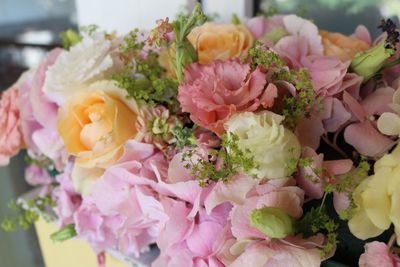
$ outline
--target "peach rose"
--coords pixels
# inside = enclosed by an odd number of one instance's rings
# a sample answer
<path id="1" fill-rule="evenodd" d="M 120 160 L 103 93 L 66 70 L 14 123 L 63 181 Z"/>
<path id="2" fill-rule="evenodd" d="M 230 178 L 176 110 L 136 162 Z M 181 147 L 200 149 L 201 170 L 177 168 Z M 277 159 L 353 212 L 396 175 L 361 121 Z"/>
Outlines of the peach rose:
<path id="1" fill-rule="evenodd" d="M 366 42 L 357 38 L 351 36 L 347 36 L 340 33 L 331 32 L 325 31 L 320 31 L 319 33 L 322 38 L 322 42 L 324 49 L 324 54 L 327 56 L 336 56 L 342 61 L 352 60 L 357 53 L 367 50 L 369 48 L 369 44 Z"/>
<path id="2" fill-rule="evenodd" d="M 248 50 L 253 44 L 254 39 L 250 31 L 243 25 L 224 24 L 206 23 L 201 26 L 194 28 L 188 36 L 188 38 L 192 45 L 196 48 L 198 55 L 199 63 L 206 64 L 214 60 L 222 60 L 224 61 L 232 58 L 239 57 L 246 54 Z"/>
<path id="3" fill-rule="evenodd" d="M 135 127 L 138 111 L 136 102 L 131 98 L 127 100 L 125 91 L 117 87 L 113 82 L 107 81 L 101 81 L 93 84 L 83 91 L 76 94 L 69 99 L 60 109 L 58 115 L 58 130 L 68 152 L 76 157 L 75 164 L 78 168 L 82 168 L 88 171 L 96 169 L 96 173 L 102 174 L 98 171 L 106 168 L 119 159 L 123 152 L 123 144 L 129 139 L 134 138 L 137 132 Z"/>

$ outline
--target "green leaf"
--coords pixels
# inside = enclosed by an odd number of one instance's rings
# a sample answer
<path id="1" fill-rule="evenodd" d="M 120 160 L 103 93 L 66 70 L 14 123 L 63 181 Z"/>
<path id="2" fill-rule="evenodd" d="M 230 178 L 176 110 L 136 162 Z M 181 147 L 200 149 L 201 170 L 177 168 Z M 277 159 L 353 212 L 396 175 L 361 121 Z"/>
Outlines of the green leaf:
<path id="1" fill-rule="evenodd" d="M 64 227 L 56 232 L 52 234 L 51 234 L 50 238 L 54 241 L 56 242 L 60 242 L 68 240 L 76 236 L 77 234 L 75 228 L 75 224 L 69 224 Z"/>

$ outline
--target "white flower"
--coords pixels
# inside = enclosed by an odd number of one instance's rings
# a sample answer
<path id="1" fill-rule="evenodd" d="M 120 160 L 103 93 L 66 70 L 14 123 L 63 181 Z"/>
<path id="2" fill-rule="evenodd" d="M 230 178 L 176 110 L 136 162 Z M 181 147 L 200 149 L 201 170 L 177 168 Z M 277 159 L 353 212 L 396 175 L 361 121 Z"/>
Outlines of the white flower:
<path id="1" fill-rule="evenodd" d="M 286 177 L 291 174 L 287 165 L 290 160 L 297 160 L 300 155 L 300 145 L 296 136 L 282 125 L 284 117 L 271 112 L 267 111 L 259 114 L 248 112 L 241 113 L 231 118 L 225 125 L 228 134 L 235 134 L 238 138 L 238 145 L 241 150 L 248 150 L 254 158 L 255 162 L 260 166 L 251 173 L 259 178 L 266 178 L 273 179 Z"/>
<path id="2" fill-rule="evenodd" d="M 112 42 L 116 41 L 106 39 L 105 34 L 103 33 L 94 33 L 94 34 L 86 36 L 76 45 L 69 50 L 61 53 L 54 64 L 47 70 L 44 86 L 44 91 L 59 104 L 61 104 L 66 101 L 66 98 L 83 87 L 95 81 L 103 79 L 108 74 L 113 66 L 113 59 L 110 52 L 117 46 Z"/>

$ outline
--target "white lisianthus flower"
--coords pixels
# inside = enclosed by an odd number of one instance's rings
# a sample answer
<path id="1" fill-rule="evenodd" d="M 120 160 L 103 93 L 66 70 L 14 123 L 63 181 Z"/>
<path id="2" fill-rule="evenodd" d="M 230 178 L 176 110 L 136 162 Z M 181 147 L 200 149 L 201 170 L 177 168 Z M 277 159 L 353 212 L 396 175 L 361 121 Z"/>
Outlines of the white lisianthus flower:
<path id="1" fill-rule="evenodd" d="M 69 96 L 85 87 L 93 82 L 106 78 L 110 74 L 115 62 L 112 57 L 112 53 L 118 46 L 118 40 L 114 39 L 106 38 L 105 33 L 100 32 L 85 36 L 79 43 L 67 50 L 63 51 L 59 56 L 54 64 L 47 70 L 44 86 L 44 92 L 60 105 L 65 102 Z"/>
<path id="2" fill-rule="evenodd" d="M 244 151 L 248 150 L 259 168 L 252 170 L 251 174 L 255 175 L 258 178 L 263 178 L 276 179 L 285 177 L 291 175 L 290 170 L 286 165 L 292 160 L 296 160 L 300 157 L 301 149 L 300 144 L 297 138 L 291 131 L 287 129 L 281 124 L 284 117 L 268 111 L 258 114 L 250 112 L 244 112 L 234 116 L 225 124 L 225 128 L 228 134 L 235 134 L 238 138 L 238 147 Z"/>

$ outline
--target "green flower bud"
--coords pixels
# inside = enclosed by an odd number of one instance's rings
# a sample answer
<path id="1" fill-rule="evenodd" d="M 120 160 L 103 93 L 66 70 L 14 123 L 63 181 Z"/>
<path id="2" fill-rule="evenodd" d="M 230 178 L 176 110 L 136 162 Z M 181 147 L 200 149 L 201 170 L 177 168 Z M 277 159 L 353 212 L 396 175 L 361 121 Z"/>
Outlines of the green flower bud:
<path id="1" fill-rule="evenodd" d="M 294 233 L 294 220 L 284 209 L 275 207 L 263 207 L 265 208 L 257 209 L 253 210 L 250 217 L 251 221 L 251 226 L 256 228 L 267 236 L 271 238 L 283 238 L 293 233 Z"/>
<path id="2" fill-rule="evenodd" d="M 282 27 L 277 27 L 270 31 L 265 34 L 264 37 L 270 40 L 275 44 L 282 38 L 288 35 L 287 31 Z"/>
<path id="3" fill-rule="evenodd" d="M 383 65 L 385 60 L 394 54 L 394 50 L 390 48 L 385 48 L 385 43 L 383 42 L 363 52 L 358 54 L 351 62 L 351 69 L 357 74 L 363 77 L 365 81 L 371 78 L 381 69 Z"/>
<path id="4" fill-rule="evenodd" d="M 66 49 L 68 49 L 81 41 L 81 38 L 77 32 L 71 29 L 68 29 L 67 31 L 59 33 L 63 43 L 63 47 Z"/>
<path id="5" fill-rule="evenodd" d="M 54 241 L 56 241 L 60 242 L 65 241 L 74 237 L 77 235 L 75 228 L 75 224 L 68 224 L 63 228 L 52 234 L 51 234 L 50 238 Z"/>

